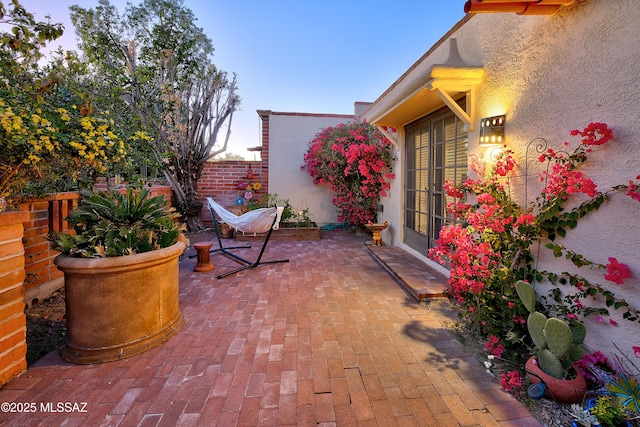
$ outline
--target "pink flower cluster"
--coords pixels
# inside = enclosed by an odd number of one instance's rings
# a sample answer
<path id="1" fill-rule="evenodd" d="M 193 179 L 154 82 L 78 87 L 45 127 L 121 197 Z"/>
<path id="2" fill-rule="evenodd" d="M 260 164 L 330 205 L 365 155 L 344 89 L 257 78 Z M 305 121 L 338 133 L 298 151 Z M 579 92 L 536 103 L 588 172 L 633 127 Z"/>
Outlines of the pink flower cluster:
<path id="1" fill-rule="evenodd" d="M 585 176 L 583 172 L 575 170 L 575 165 L 568 163 L 554 163 L 551 167 L 551 172 L 543 172 L 540 177 L 541 181 L 548 180 L 542 191 L 546 195 L 549 200 L 557 196 L 566 199 L 570 194 L 579 193 L 583 193 L 590 197 L 595 197 L 597 194 L 597 188 L 595 183 L 589 178 Z M 541 161 L 546 161 L 547 158 L 562 159 L 555 152 L 540 156 Z"/>
<path id="2" fill-rule="evenodd" d="M 627 187 L 626 185 L 627 191 L 626 195 L 639 202 L 640 202 L 640 187 L 636 181 L 640 181 L 640 175 L 639 175 L 635 177 L 636 182 L 629 180 Z"/>
<path id="3" fill-rule="evenodd" d="M 339 208 L 338 220 L 350 225 L 364 224 L 375 221 L 376 210 L 380 197 L 386 196 L 390 186 L 390 181 L 396 177 L 391 171 L 390 141 L 386 138 L 374 127 L 366 123 L 349 123 L 326 128 L 316 135 L 309 145 L 308 150 L 304 157 L 308 172 L 316 184 L 328 185 L 335 193 L 332 203 Z"/>
<path id="4" fill-rule="evenodd" d="M 496 265 L 500 257 L 493 250 L 489 242 L 477 242 L 468 229 L 459 224 L 441 229 L 437 247 L 429 250 L 429 257 L 443 264 L 448 260 L 450 264 L 450 276 L 448 282 L 448 291 L 451 297 L 456 298 L 459 302 L 463 302 L 467 293 L 477 294 L 483 290 L 486 282 L 491 274 L 491 268 Z"/>
<path id="5" fill-rule="evenodd" d="M 502 372 L 501 376 L 499 381 L 502 387 L 508 392 L 522 388 L 524 384 L 523 378 L 519 372 L 515 370 L 513 370 L 506 373 Z"/>
<path id="6" fill-rule="evenodd" d="M 490 339 L 484 343 L 485 349 L 488 352 L 492 355 L 499 358 L 501 357 L 504 351 L 504 347 L 499 341 L 498 337 L 492 335 L 488 338 Z"/>
<path id="7" fill-rule="evenodd" d="M 624 283 L 624 280 L 632 276 L 627 264 L 621 263 L 614 257 L 609 257 L 608 260 L 609 261 L 606 266 L 607 272 L 604 277 L 605 279 L 613 282 L 619 285 Z"/>
<path id="8" fill-rule="evenodd" d="M 600 145 L 604 144 L 613 139 L 613 133 L 606 123 L 592 122 L 584 129 L 582 131 L 578 130 L 574 130 L 570 131 L 570 135 L 575 136 L 580 135 L 582 138 L 582 143 L 586 145 Z"/>
<path id="9" fill-rule="evenodd" d="M 496 160 L 495 171 L 496 174 L 503 177 L 507 176 L 511 172 L 515 170 L 517 165 L 511 151 L 507 150 L 505 153 Z"/>
<path id="10" fill-rule="evenodd" d="M 575 365 L 586 379 L 590 381 L 597 381 L 596 372 L 592 369 L 595 368 L 607 371 L 612 372 L 614 369 L 606 356 L 600 351 L 597 350 L 592 353 L 585 352 L 582 358 L 575 363 Z"/>
<path id="11" fill-rule="evenodd" d="M 564 153 L 557 153 L 553 149 L 549 149 L 538 157 L 539 162 L 552 161 L 551 171 L 540 173 L 540 181 L 546 181 L 545 187 L 542 191 L 546 196 L 548 200 L 559 197 L 563 200 L 567 199 L 568 195 L 576 193 L 583 193 L 590 197 L 594 197 L 598 194 L 596 184 L 581 172 L 576 170 L 577 164 L 585 161 L 590 150 L 589 146 L 603 145 L 613 139 L 613 132 L 606 123 L 592 122 L 582 130 L 571 130 L 569 135 L 581 137 L 581 144 L 572 155 L 568 156 Z M 569 145 L 565 141 L 564 146 Z"/>

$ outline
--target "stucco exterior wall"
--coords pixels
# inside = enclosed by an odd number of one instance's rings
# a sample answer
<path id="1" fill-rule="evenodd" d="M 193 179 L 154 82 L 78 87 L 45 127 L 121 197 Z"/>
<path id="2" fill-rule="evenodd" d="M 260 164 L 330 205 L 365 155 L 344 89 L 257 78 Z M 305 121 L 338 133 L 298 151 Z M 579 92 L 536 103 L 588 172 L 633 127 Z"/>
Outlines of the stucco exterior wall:
<path id="1" fill-rule="evenodd" d="M 614 130 L 615 139 L 605 146 L 595 147 L 588 162 L 582 170 L 596 183 L 601 191 L 635 178 L 640 172 L 640 49 L 640 34 L 637 29 L 640 13 L 633 0 L 616 1 L 589 0 L 549 17 L 522 17 L 515 15 L 479 15 L 470 20 L 457 36 L 459 50 L 469 55 L 470 61 L 481 60 L 487 76 L 481 86 L 477 105 L 479 118 L 506 113 L 507 126 L 505 130 L 508 147 L 516 151 L 520 165 L 524 165 L 526 144 L 534 138 L 543 137 L 552 148 L 562 149 L 562 143 L 568 141 L 570 150 L 577 146 L 577 138 L 569 136 L 570 129 L 582 129 L 590 122 L 605 122 Z M 634 276 L 620 286 L 604 280 L 602 270 L 577 269 L 563 260 L 556 259 L 547 251 L 541 250 L 540 268 L 558 272 L 572 271 L 610 288 L 617 296 L 625 299 L 636 309 L 640 309 L 640 225 L 637 220 L 640 210 L 640 204 L 617 191 L 600 210 L 580 220 L 578 227 L 557 242 L 598 263 L 606 264 L 609 256 L 629 265 Z M 609 310 L 618 327 L 606 322 L 595 326 L 589 317 L 587 344 L 594 349 L 611 349 L 611 342 L 617 343 L 629 355 L 633 355 L 629 345 L 640 343 L 640 330 L 638 324 L 622 320 L 616 310 Z M 541 185 L 537 175 L 541 167 L 535 152 L 528 159 L 529 177 L 516 180 L 516 194 L 523 204 L 525 182 L 529 201 L 539 193 Z M 469 135 L 471 151 L 479 151 L 477 130 Z M 585 199 L 577 197 L 576 204 Z"/>
<path id="2" fill-rule="evenodd" d="M 579 142 L 568 134 L 571 129 L 582 129 L 591 122 L 606 122 L 613 130 L 616 138 L 605 146 L 596 147 L 582 170 L 603 190 L 635 178 L 640 172 L 640 36 L 637 30 L 640 12 L 635 0 L 590 0 L 576 3 L 551 16 L 519 16 L 515 14 L 477 14 L 452 30 L 448 36 L 456 39 L 461 58 L 469 65 L 481 65 L 485 71 L 474 106 L 477 119 L 506 113 L 506 144 L 515 152 L 523 175 L 527 143 L 537 137 L 546 139 L 550 147 L 561 149 L 563 141 L 569 141 L 569 151 Z M 633 277 L 620 286 L 603 280 L 603 270 L 576 270 L 579 274 L 608 287 L 636 309 L 640 308 L 640 205 L 620 192 L 613 194 L 600 210 L 580 220 L 579 226 L 558 242 L 598 263 L 607 264 L 607 257 L 615 257 L 630 267 Z M 613 350 L 612 343 L 620 346 L 622 352 L 633 357 L 631 345 L 640 345 L 640 330 L 638 324 L 622 320 L 614 310 L 610 310 L 617 326 L 605 322 L 596 326 L 588 323 L 587 345 L 592 349 Z M 391 108 L 397 92 L 425 83 L 432 65 L 446 62 L 448 48 L 445 40 L 422 58 L 375 102 L 365 116 L 374 117 L 386 108 Z M 402 230 L 403 139 L 399 136 L 397 178 L 392 187 L 392 197 L 385 199 L 385 218 Z M 515 177 L 512 187 L 514 196 L 524 205 L 525 188 L 530 202 L 540 192 L 541 184 L 537 175 L 541 168 L 537 153 L 529 153 L 529 177 Z M 573 271 L 573 267 L 543 252 L 539 268 L 557 272 Z M 479 125 L 476 121 L 475 129 L 469 132 L 469 152 L 489 152 L 478 144 Z M 402 232 L 388 236 L 391 244 L 402 245 Z"/>
<path id="3" fill-rule="evenodd" d="M 354 121 L 353 115 L 296 113 L 270 112 L 269 117 L 269 127 L 268 140 L 270 156 L 269 161 L 270 180 L 268 192 L 278 194 L 279 198 L 287 198 L 294 209 L 301 209 L 308 208 L 311 215 L 311 219 L 319 225 L 337 222 L 337 212 L 335 206 L 331 203 L 333 192 L 327 187 L 314 185 L 306 169 L 301 167 L 304 163 L 304 154 L 307 150 L 308 144 L 318 132 L 327 127 Z"/>

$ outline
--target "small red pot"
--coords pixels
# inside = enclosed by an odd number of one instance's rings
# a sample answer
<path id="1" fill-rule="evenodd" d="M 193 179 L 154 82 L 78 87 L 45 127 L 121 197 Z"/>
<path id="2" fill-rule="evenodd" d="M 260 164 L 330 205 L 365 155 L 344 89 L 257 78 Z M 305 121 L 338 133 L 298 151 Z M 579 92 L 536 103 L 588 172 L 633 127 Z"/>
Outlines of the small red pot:
<path id="1" fill-rule="evenodd" d="M 562 403 L 577 403 L 582 401 L 587 391 L 586 381 L 578 369 L 573 368 L 576 373 L 576 377 L 569 380 L 559 379 L 549 375 L 542 371 L 539 367 L 535 356 L 531 356 L 525 364 L 525 368 L 528 374 L 530 381 L 535 384 L 541 381 L 546 384 L 546 388 L 550 397 L 555 400 Z"/>

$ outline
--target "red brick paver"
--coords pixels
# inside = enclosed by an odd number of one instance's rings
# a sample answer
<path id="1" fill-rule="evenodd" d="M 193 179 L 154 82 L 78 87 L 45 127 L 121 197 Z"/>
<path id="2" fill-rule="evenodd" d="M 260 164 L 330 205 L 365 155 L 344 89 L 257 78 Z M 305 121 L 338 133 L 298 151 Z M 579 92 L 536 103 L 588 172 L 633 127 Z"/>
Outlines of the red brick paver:
<path id="1" fill-rule="evenodd" d="M 53 352 L 0 390 L 0 402 L 7 402 L 15 412 L 0 412 L 0 424 L 14 426 L 92 425 L 99 426 L 389 426 L 540 426 L 522 405 L 495 385 L 479 364 L 429 310 L 428 305 L 416 303 L 365 250 L 360 238 L 343 231 L 325 232 L 320 241 L 270 242 L 263 259 L 290 258 L 287 264 L 265 265 L 218 280 L 214 276 L 237 265 L 220 254 L 212 254 L 216 274 L 192 272 L 196 259 L 185 259 L 181 264 L 181 307 L 186 321 L 182 331 L 162 346 L 125 360 L 98 365 L 71 365 Z"/>

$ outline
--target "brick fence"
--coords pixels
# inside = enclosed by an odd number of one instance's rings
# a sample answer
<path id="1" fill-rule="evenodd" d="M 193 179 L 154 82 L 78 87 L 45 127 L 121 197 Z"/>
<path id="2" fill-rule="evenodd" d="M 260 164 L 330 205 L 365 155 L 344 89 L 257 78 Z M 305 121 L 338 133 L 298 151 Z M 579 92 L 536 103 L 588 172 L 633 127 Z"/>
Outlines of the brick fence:
<path id="1" fill-rule="evenodd" d="M 208 226 L 213 225 L 206 203 L 205 197 L 211 197 L 226 208 L 232 211 L 239 211 L 243 205 L 236 205 L 236 200 L 240 199 L 246 204 L 245 194 L 250 190 L 253 197 L 258 198 L 268 193 L 269 185 L 265 162 L 255 161 L 223 161 L 221 162 L 210 162 L 206 164 L 198 184 L 197 192 L 204 205 L 202 212 L 203 223 Z M 259 183 L 259 191 L 254 188 L 256 183 Z"/>
<path id="2" fill-rule="evenodd" d="M 0 385 L 4 384 L 10 379 L 26 369 L 26 320 L 24 312 L 24 291 L 23 282 L 25 278 L 25 253 L 22 238 L 24 231 L 23 221 L 29 221 L 29 213 L 24 211 L 15 211 L 11 212 L 0 212 Z"/>
<path id="3" fill-rule="evenodd" d="M 50 231 L 61 232 L 67 231 L 70 227 L 65 219 L 68 215 L 77 205 L 79 194 L 75 192 L 66 192 L 52 195 L 42 198 L 36 198 L 23 201 L 20 205 L 20 209 L 28 213 L 29 217 L 24 223 L 24 235 L 23 239 L 26 275 L 24 284 L 25 296 L 25 303 L 29 305 L 36 301 L 44 298 L 63 285 L 63 274 L 53 265 L 53 260 L 59 253 L 51 249 L 46 237 Z"/>

